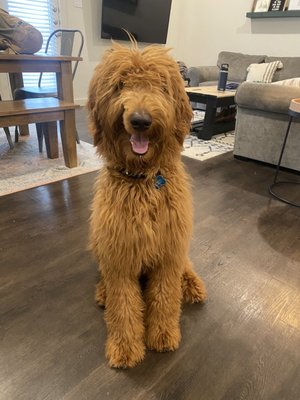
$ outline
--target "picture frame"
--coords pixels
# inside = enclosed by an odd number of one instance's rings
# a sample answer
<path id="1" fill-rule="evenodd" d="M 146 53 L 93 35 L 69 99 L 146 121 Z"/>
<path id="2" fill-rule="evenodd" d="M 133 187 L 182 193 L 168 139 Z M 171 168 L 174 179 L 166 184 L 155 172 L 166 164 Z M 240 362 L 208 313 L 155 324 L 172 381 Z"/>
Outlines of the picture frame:
<path id="1" fill-rule="evenodd" d="M 286 0 L 271 0 L 270 3 L 268 12 L 269 11 L 284 11 L 286 3 Z"/>
<path id="2" fill-rule="evenodd" d="M 289 0 L 288 10 L 300 10 L 300 0 Z"/>
<path id="3" fill-rule="evenodd" d="M 271 0 L 254 0 L 252 12 L 268 12 L 270 3 Z"/>

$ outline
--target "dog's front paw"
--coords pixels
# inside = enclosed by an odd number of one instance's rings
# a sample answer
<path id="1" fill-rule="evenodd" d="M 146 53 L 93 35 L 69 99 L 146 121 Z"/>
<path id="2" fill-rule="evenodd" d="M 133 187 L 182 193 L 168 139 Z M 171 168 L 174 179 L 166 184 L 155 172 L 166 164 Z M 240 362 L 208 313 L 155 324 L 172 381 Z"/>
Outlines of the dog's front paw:
<path id="1" fill-rule="evenodd" d="M 157 327 L 149 328 L 146 334 L 146 344 L 147 348 L 151 350 L 155 350 L 159 352 L 172 351 L 176 350 L 179 346 L 180 340 L 181 340 L 181 336 L 179 327 L 175 329 L 163 331 Z"/>
<path id="2" fill-rule="evenodd" d="M 108 360 L 110 367 L 117 368 L 130 368 L 135 366 L 135 365 L 143 360 L 145 353 L 145 347 L 143 342 L 138 342 L 133 339 L 131 343 L 126 344 L 118 339 L 118 341 L 112 338 L 108 338 L 106 345 L 106 356 Z"/>
<path id="3" fill-rule="evenodd" d="M 182 277 L 182 288 L 183 302 L 188 303 L 195 303 L 204 302 L 206 298 L 206 291 L 205 286 L 202 280 L 193 272 L 188 271 L 190 272 L 185 272 Z"/>

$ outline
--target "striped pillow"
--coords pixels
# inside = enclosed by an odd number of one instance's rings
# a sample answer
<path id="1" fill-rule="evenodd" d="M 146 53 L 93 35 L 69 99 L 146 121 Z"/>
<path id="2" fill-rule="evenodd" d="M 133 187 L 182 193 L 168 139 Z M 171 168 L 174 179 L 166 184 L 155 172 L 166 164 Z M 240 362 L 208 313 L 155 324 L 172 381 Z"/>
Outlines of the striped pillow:
<path id="1" fill-rule="evenodd" d="M 275 62 L 268 63 L 254 64 L 250 64 L 248 68 L 247 69 L 248 74 L 247 75 L 246 81 L 249 82 L 264 83 L 268 83 L 272 82 L 273 76 L 276 70 L 279 69 L 283 68 L 283 65 L 281 61 L 273 61 Z"/>

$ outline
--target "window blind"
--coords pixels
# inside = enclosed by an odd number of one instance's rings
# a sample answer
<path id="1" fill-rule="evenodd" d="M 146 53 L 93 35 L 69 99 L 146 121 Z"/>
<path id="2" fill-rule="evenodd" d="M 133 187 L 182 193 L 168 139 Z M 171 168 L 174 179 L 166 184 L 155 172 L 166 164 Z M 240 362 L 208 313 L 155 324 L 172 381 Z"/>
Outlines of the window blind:
<path id="1" fill-rule="evenodd" d="M 37 28 L 43 34 L 43 46 L 37 54 L 44 54 L 47 40 L 51 32 L 59 27 L 59 17 L 58 4 L 57 0 L 7 0 L 8 10 L 10 14 L 20 18 Z M 24 85 L 28 87 L 37 86 L 40 73 L 23 73 Z M 55 74 L 53 73 L 43 73 L 42 86 L 45 87 L 52 87 L 56 85 Z M 52 55 L 56 54 L 56 42 L 54 38 L 48 50 L 48 54 Z"/>

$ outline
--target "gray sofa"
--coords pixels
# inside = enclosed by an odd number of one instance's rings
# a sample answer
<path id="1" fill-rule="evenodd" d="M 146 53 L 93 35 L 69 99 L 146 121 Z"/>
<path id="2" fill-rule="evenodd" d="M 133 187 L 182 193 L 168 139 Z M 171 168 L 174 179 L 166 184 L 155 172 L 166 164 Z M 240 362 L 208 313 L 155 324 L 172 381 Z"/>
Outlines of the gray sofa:
<path id="1" fill-rule="evenodd" d="M 247 67 L 252 63 L 270 62 L 278 60 L 282 60 L 283 68 L 276 71 L 273 77 L 273 82 L 291 78 L 300 77 L 300 57 L 270 57 L 263 55 L 249 55 L 224 51 L 219 54 L 217 65 L 224 63 L 229 63 L 229 71 L 228 80 L 240 83 L 236 96 L 237 111 L 235 135 L 234 155 L 260 161 L 271 164 L 276 166 L 289 119 L 288 112 L 290 100 L 294 98 L 300 98 L 300 87 L 285 86 L 271 83 L 256 83 L 244 82 L 247 75 Z M 282 162 L 282 166 L 294 170 L 300 171 L 300 121 L 294 119 Z M 193 67 L 189 69 L 188 74 L 191 86 L 216 84 L 218 77 L 219 69 L 216 65 L 212 67 Z"/>
<path id="2" fill-rule="evenodd" d="M 229 64 L 228 81 L 237 82 L 241 83 L 241 82 L 245 81 L 247 74 L 247 68 L 250 64 L 255 63 L 263 63 L 266 57 L 265 55 L 250 55 L 239 53 L 233 52 L 223 51 L 219 53 L 217 62 L 216 66 L 201 66 L 193 67 L 189 68 L 187 73 L 190 80 L 190 86 L 202 86 L 213 85 L 217 84 L 219 72 L 219 66 L 224 63 Z"/>

